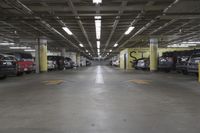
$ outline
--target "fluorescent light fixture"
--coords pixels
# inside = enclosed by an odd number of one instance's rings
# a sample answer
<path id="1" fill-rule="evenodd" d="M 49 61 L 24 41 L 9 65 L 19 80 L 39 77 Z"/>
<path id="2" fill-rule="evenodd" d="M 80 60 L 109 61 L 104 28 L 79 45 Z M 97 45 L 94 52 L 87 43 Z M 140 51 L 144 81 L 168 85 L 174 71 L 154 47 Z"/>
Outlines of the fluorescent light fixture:
<path id="1" fill-rule="evenodd" d="M 115 45 L 114 43 L 114 47 L 117 47 L 118 46 L 117 42 Z"/>
<path id="2" fill-rule="evenodd" d="M 87 54 L 92 55 L 90 53 Z"/>
<path id="3" fill-rule="evenodd" d="M 97 41 L 97 48 L 100 49 L 100 41 Z"/>
<path id="4" fill-rule="evenodd" d="M 125 32 L 125 36 L 126 35 L 130 34 L 135 27 L 131 26 L 132 27 L 129 27 L 127 31 Z"/>
<path id="5" fill-rule="evenodd" d="M 8 47 L 11 49 L 21 49 L 22 50 L 27 49 L 31 49 L 31 47 Z"/>
<path id="6" fill-rule="evenodd" d="M 109 53 L 106 54 L 109 55 Z"/>
<path id="7" fill-rule="evenodd" d="M 98 40 L 101 38 L 101 20 L 95 20 L 95 24 L 96 34 L 97 41 Z"/>
<path id="8" fill-rule="evenodd" d="M 94 16 L 95 20 L 100 20 L 101 18 L 101 16 L 95 16 L 95 18 Z"/>
<path id="9" fill-rule="evenodd" d="M 83 44 L 80 43 L 79 45 L 80 47 L 84 47 Z"/>
<path id="10" fill-rule="evenodd" d="M 62 27 L 62 29 L 70 35 L 74 34 L 66 27 Z"/>
<path id="11" fill-rule="evenodd" d="M 4 42 L 2 43 L 0 43 L 0 46 L 7 46 L 14 45 L 14 43 Z"/>
<path id="12" fill-rule="evenodd" d="M 97 4 L 102 3 L 102 0 L 93 0 L 93 3 Z"/>
<path id="13" fill-rule="evenodd" d="M 167 46 L 167 47 L 176 48 L 184 48 L 197 46 L 197 44 L 189 43 L 183 43 L 181 44 L 172 44 Z"/>
<path id="14" fill-rule="evenodd" d="M 98 53 L 98 57 L 100 54 L 101 53 Z"/>
<path id="15" fill-rule="evenodd" d="M 112 49 L 109 51 L 112 52 Z"/>
<path id="16" fill-rule="evenodd" d="M 100 49 L 97 49 L 97 52 L 100 53 Z"/>
<path id="17" fill-rule="evenodd" d="M 183 42 L 181 43 L 192 44 L 200 44 L 200 42 Z"/>
<path id="18" fill-rule="evenodd" d="M 88 50 L 85 51 L 88 52 Z"/>
<path id="19" fill-rule="evenodd" d="M 26 49 L 23 51 L 28 52 L 35 52 L 37 50 L 33 49 Z"/>

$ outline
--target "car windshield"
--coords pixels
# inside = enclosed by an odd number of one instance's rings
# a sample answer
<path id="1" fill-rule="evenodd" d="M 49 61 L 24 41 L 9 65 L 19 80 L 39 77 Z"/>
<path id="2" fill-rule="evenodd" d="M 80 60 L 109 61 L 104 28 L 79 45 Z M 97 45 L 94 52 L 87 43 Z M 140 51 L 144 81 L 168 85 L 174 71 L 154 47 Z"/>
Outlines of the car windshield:
<path id="1" fill-rule="evenodd" d="M 200 54 L 196 54 L 191 57 L 191 62 L 195 63 L 199 63 L 200 61 Z"/>
<path id="2" fill-rule="evenodd" d="M 25 53 L 9 53 L 9 55 L 14 55 L 17 60 L 20 61 L 33 61 L 33 58 L 31 54 Z"/>
<path id="3" fill-rule="evenodd" d="M 189 56 L 185 56 L 181 57 L 178 57 L 177 62 L 184 62 L 188 61 Z"/>
<path id="4" fill-rule="evenodd" d="M 200 58 L 200 54 L 196 54 L 191 57 L 193 58 Z"/>
<path id="5" fill-rule="evenodd" d="M 65 60 L 69 61 L 73 60 L 70 58 L 65 58 Z"/>
<path id="6" fill-rule="evenodd" d="M 48 58 L 47 56 L 48 60 L 55 60 L 57 58 L 54 56 L 48 56 Z"/>
<path id="7" fill-rule="evenodd" d="M 21 56 L 21 58 L 26 60 L 33 59 L 31 54 L 22 53 Z"/>
<path id="8" fill-rule="evenodd" d="M 13 60 L 13 58 L 9 56 L 5 56 L 4 59 L 5 60 Z"/>

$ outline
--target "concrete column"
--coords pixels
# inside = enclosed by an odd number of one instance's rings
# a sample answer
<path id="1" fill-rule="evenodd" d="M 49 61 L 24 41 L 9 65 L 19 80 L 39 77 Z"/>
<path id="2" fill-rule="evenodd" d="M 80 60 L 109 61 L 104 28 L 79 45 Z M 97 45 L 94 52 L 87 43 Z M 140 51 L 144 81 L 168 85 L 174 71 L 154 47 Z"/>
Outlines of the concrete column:
<path id="1" fill-rule="evenodd" d="M 198 71 L 199 83 L 200 81 L 200 63 L 198 63 L 198 67 L 199 73 Z"/>
<path id="2" fill-rule="evenodd" d="M 61 56 L 66 57 L 66 49 L 64 48 L 62 48 L 61 52 Z"/>
<path id="3" fill-rule="evenodd" d="M 156 38 L 151 38 L 150 41 L 150 71 L 156 71 L 158 67 L 158 60 L 157 62 L 158 58 L 158 39 Z"/>
<path id="4" fill-rule="evenodd" d="M 43 72 L 47 72 L 48 68 L 47 63 L 47 40 L 43 39 L 41 39 L 40 42 L 40 71 Z"/>
<path id="5" fill-rule="evenodd" d="M 40 55 L 40 40 L 39 37 L 37 40 L 37 44 L 35 46 L 35 51 L 36 49 L 35 54 L 35 65 L 36 73 L 39 74 L 40 72 L 40 57 L 39 59 Z"/>

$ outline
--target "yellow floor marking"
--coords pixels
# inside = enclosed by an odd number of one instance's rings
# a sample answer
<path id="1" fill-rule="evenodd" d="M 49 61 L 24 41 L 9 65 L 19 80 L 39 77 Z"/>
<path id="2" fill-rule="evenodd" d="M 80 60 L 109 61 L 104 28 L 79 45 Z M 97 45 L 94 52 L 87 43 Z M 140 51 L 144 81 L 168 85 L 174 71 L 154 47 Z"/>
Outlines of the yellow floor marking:
<path id="1" fill-rule="evenodd" d="M 46 81 L 42 81 L 46 84 L 44 85 L 56 85 L 60 84 L 64 82 L 63 80 L 50 80 Z"/>
<path id="2" fill-rule="evenodd" d="M 150 84 L 151 80 L 144 80 L 137 79 L 133 80 L 129 80 L 128 82 L 130 82 L 138 84 L 144 84 L 146 85 Z"/>

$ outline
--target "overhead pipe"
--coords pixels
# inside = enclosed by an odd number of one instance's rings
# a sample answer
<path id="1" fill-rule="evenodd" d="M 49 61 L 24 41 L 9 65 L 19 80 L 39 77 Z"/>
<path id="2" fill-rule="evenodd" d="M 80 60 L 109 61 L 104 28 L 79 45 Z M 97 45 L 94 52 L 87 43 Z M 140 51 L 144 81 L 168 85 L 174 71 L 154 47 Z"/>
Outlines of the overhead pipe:
<path id="1" fill-rule="evenodd" d="M 168 6 L 168 7 L 163 10 L 162 14 L 157 16 L 144 26 L 132 36 L 126 41 L 121 45 L 120 46 L 118 49 L 123 47 L 124 46 L 131 40 L 136 36 L 141 33 L 147 29 L 152 25 L 158 20 L 161 18 L 159 17 L 166 15 L 167 11 L 172 7 L 179 2 L 179 0 L 175 0 L 175 1 Z"/>
<path id="2" fill-rule="evenodd" d="M 18 0 L 4 0 L 4 2 L 13 7 L 18 11 L 19 11 L 24 14 L 29 15 L 34 15 L 34 14 L 31 9 L 30 9 Z M 33 16 L 41 21 L 38 22 L 47 28 L 47 29 L 55 34 L 57 34 L 61 36 L 66 41 L 71 45 L 77 49 L 80 50 L 80 49 L 69 40 L 58 31 L 47 23 L 48 22 L 43 21 L 40 17 L 37 17 Z"/>
<path id="3" fill-rule="evenodd" d="M 117 16 L 115 21 L 114 22 L 112 30 L 109 36 L 105 46 L 104 51 L 105 51 L 109 44 L 116 29 L 119 22 L 119 20 L 120 16 Z M 119 12 L 120 15 L 123 14 L 124 11 L 123 8 L 124 7 L 127 5 L 127 1 L 123 1 L 121 6 L 121 10 Z"/>
<path id="4" fill-rule="evenodd" d="M 92 52 L 94 52 L 93 46 L 92 45 L 90 41 L 86 31 L 83 25 L 82 21 L 81 21 L 76 9 L 75 8 L 73 2 L 70 0 L 66 0 L 68 4 L 72 10 L 73 14 L 75 15 L 76 19 L 79 19 L 77 20 L 79 27 L 80 27 L 82 32 L 86 39 L 88 43 L 91 48 Z"/>

